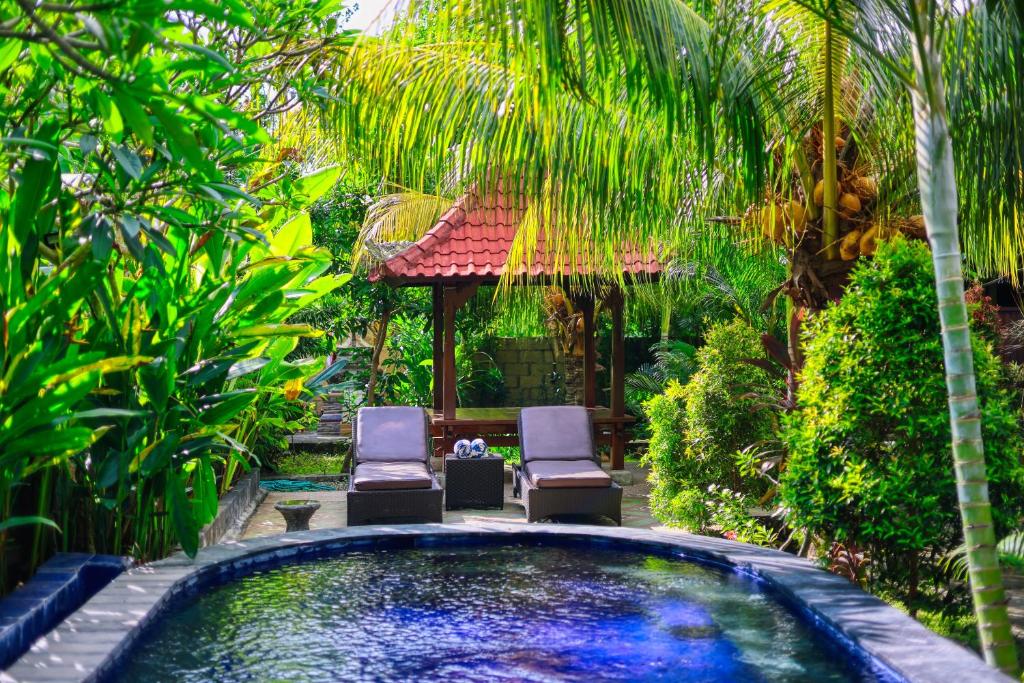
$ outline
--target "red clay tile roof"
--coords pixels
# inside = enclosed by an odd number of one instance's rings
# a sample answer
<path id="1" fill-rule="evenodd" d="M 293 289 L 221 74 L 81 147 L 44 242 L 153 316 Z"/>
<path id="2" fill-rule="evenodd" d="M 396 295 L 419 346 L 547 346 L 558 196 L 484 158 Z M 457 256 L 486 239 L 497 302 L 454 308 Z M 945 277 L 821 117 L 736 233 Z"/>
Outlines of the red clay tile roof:
<path id="1" fill-rule="evenodd" d="M 509 207 L 510 202 L 501 196 L 482 201 L 471 193 L 461 199 L 441 217 L 435 226 L 416 242 L 378 265 L 370 274 L 370 281 L 384 280 L 394 284 L 425 284 L 442 280 L 496 280 L 504 274 L 510 250 L 523 212 Z M 595 259 L 579 253 L 574 259 L 564 256 L 558 264 L 546 249 L 547 241 L 543 232 L 538 235 L 534 258 L 516 267 L 515 275 L 528 277 L 590 275 L 594 272 L 590 265 Z M 649 277 L 661 273 L 662 267 L 652 251 L 643 252 L 633 247 L 626 247 L 621 252 L 624 275 L 632 277 Z"/>

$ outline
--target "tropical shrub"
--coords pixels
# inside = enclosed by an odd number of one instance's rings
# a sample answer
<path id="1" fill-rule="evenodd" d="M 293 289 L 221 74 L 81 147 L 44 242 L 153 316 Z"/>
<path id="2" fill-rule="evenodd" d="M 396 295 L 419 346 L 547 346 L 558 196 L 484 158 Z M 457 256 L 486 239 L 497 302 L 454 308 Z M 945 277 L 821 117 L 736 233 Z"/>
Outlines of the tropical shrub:
<path id="1" fill-rule="evenodd" d="M 696 371 L 686 386 L 671 381 L 666 390 L 646 403 L 645 408 L 651 427 L 650 447 L 644 461 L 652 467 L 653 485 L 650 508 L 659 519 L 698 531 L 709 525 L 708 488 L 713 485 L 725 486 L 740 494 L 764 493 L 765 483 L 759 479 L 743 476 L 736 463 L 740 451 L 751 444 L 770 438 L 773 434 L 773 414 L 763 410 L 749 393 L 768 394 L 779 380 L 745 360 L 765 356 L 758 333 L 741 320 L 710 327 L 705 345 L 696 352 Z"/>
<path id="2" fill-rule="evenodd" d="M 778 538 L 778 532 L 753 516 L 750 511 L 757 505 L 757 500 L 752 496 L 714 485 L 709 485 L 704 503 L 707 508 L 710 523 L 719 530 L 725 538 L 751 544 L 771 547 L 776 545 Z"/>
<path id="3" fill-rule="evenodd" d="M 686 342 L 674 340 L 662 340 L 653 345 L 650 350 L 652 361 L 642 365 L 625 377 L 625 397 L 627 409 L 631 414 L 643 417 L 645 413 L 643 407 L 645 403 L 664 391 L 671 381 L 685 384 L 695 370 L 695 360 L 696 348 Z M 646 429 L 646 421 L 642 426 Z"/>
<path id="4" fill-rule="evenodd" d="M 952 462 L 943 357 L 930 253 L 924 244 L 895 240 L 881 247 L 873 261 L 858 264 L 843 298 L 807 324 L 805 340 L 806 361 L 798 398 L 798 411 L 786 418 L 783 437 L 789 448 L 789 458 L 781 479 L 781 496 L 788 509 L 790 522 L 830 541 L 866 550 L 871 558 L 870 581 L 876 587 L 886 583 L 913 601 L 922 580 L 929 589 L 944 588 L 941 564 L 932 560 L 960 544 L 962 534 Z M 1001 367 L 987 343 L 974 339 L 974 355 L 989 483 L 997 531 L 1006 534 L 1024 514 L 1024 474 L 1020 462 L 1022 443 L 1015 406 L 1009 393 L 1001 387 Z"/>
<path id="5" fill-rule="evenodd" d="M 965 299 L 972 321 L 972 330 L 984 341 L 992 345 L 997 350 L 1002 342 L 1003 332 L 1003 325 L 999 315 L 999 308 L 985 292 L 982 284 L 975 282 L 965 292 Z"/>
<path id="6" fill-rule="evenodd" d="M 304 157 L 289 141 L 266 132 L 296 129 L 297 104 L 317 96 L 317 76 L 344 35 L 338 32 L 336 2 L 265 0 L 255 3 L 131 3 L 7 5 L 0 44 L 0 144 L 5 182 L 0 185 L 0 406 L 0 572 L 27 572 L 52 549 L 126 553 L 142 559 L 162 555 L 176 545 L 195 553 L 199 529 L 217 510 L 217 493 L 252 456 L 252 446 L 277 429 L 277 410 L 301 394 L 302 378 L 313 369 L 286 361 L 298 338 L 313 330 L 286 321 L 345 281 L 327 273 L 331 255 L 313 248 L 306 207 L 334 185 L 341 171 Z M 0 575 L 0 591 L 11 582 Z"/>

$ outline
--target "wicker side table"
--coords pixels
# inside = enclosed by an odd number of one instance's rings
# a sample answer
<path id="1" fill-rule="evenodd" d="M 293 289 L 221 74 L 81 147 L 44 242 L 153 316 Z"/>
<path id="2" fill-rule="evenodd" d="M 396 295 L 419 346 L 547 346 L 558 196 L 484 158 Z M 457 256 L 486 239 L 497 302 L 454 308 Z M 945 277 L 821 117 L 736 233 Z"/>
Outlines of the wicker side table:
<path id="1" fill-rule="evenodd" d="M 445 456 L 445 510 L 465 508 L 503 508 L 504 496 L 504 458 L 495 455 L 478 458 L 459 459 L 450 454 Z"/>

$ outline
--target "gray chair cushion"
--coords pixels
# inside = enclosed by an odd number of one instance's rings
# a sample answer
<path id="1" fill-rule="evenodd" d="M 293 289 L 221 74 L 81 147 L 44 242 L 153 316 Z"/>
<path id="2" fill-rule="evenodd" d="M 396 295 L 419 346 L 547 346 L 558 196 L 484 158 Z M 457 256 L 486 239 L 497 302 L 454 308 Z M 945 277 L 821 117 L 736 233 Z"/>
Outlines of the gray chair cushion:
<path id="1" fill-rule="evenodd" d="M 352 482 L 356 491 L 423 489 L 432 487 L 432 479 L 426 464 L 419 462 L 366 462 L 357 465 Z"/>
<path id="2" fill-rule="evenodd" d="M 385 462 L 412 461 L 427 462 L 429 456 L 426 417 L 425 411 L 420 407 L 365 407 L 359 409 L 356 419 L 356 438 L 355 451 L 357 462 Z"/>
<path id="3" fill-rule="evenodd" d="M 594 460 L 593 431 L 589 413 L 586 408 L 579 406 L 545 406 L 525 408 L 521 410 L 519 418 L 521 457 L 523 462 L 538 460 Z"/>
<path id="4" fill-rule="evenodd" d="M 527 472 L 530 481 L 536 488 L 602 488 L 611 487 L 612 479 L 601 467 L 591 460 L 534 460 L 527 465 Z"/>

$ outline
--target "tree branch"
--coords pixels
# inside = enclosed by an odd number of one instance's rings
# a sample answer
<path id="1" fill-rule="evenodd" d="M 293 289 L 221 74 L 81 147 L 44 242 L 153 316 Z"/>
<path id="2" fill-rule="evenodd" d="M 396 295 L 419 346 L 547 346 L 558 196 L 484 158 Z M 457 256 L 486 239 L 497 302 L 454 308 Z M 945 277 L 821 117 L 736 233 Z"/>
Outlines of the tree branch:
<path id="1" fill-rule="evenodd" d="M 39 18 L 29 0 L 16 0 L 18 5 L 34 25 L 38 28 L 41 33 L 58 46 L 63 53 L 73 62 L 92 75 L 107 81 L 118 82 L 120 79 L 95 64 L 84 56 L 67 40 L 55 31 L 51 25 Z"/>

